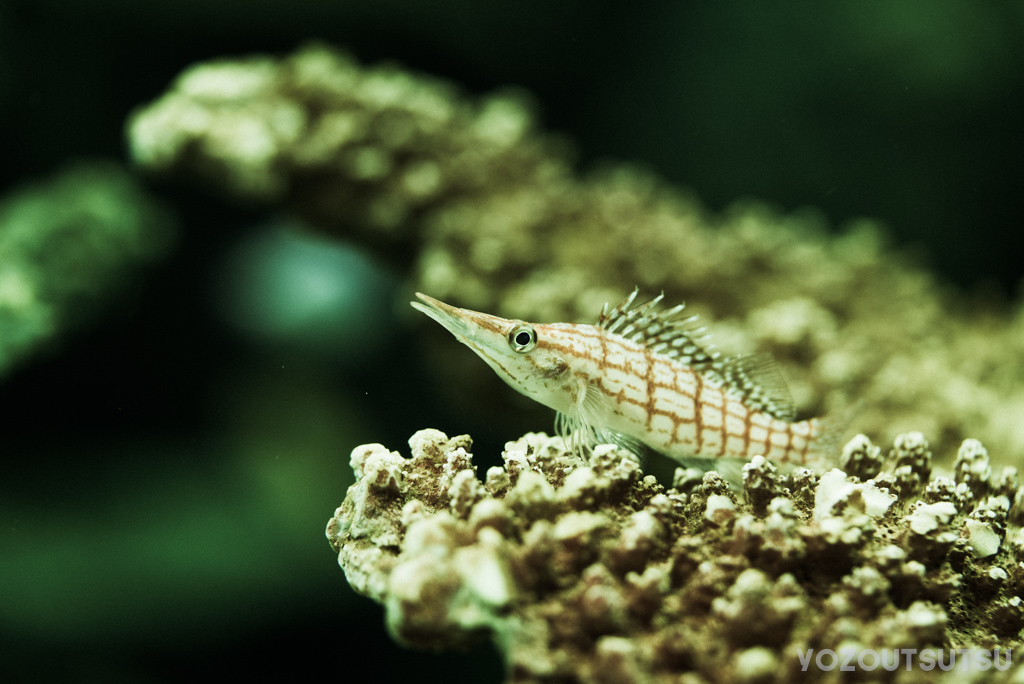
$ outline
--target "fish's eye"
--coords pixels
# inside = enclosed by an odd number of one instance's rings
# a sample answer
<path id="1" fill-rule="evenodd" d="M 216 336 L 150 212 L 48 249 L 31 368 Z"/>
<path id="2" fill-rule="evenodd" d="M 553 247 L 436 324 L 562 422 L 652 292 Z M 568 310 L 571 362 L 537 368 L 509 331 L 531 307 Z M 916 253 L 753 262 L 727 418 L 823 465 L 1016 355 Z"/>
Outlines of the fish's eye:
<path id="1" fill-rule="evenodd" d="M 525 353 L 533 350 L 537 344 L 537 336 L 533 327 L 528 325 L 523 324 L 515 327 L 508 333 L 508 341 L 512 349 L 519 353 Z"/>

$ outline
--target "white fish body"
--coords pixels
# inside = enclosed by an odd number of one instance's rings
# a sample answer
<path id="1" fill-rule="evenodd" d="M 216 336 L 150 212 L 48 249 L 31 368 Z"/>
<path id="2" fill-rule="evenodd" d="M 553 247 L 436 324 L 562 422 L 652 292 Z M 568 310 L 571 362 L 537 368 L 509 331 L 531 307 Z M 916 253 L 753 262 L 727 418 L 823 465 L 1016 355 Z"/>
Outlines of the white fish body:
<path id="1" fill-rule="evenodd" d="M 520 392 L 557 411 L 556 427 L 577 452 L 598 443 L 614 443 L 626 446 L 641 443 L 682 463 L 694 457 L 748 459 L 758 454 L 774 461 L 823 470 L 831 459 L 837 431 L 820 418 L 791 422 L 796 412 L 778 369 L 766 354 L 723 358 L 707 344 L 702 330 L 691 326 L 696 317 L 679 319 L 683 305 L 661 312 L 653 310 L 662 297 L 631 309 L 637 291 L 609 312 L 607 304 L 596 325 L 568 324 L 533 324 L 454 307 L 422 294 L 411 305 L 433 318 L 479 355 L 501 378 Z"/>

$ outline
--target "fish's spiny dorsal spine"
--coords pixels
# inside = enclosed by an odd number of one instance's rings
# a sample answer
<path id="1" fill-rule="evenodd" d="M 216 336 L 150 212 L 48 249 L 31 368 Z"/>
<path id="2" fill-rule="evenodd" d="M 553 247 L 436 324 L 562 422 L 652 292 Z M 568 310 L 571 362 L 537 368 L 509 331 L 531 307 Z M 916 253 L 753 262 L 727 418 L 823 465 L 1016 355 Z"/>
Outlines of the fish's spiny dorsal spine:
<path id="1" fill-rule="evenodd" d="M 630 308 L 638 293 L 636 288 L 624 301 L 610 311 L 606 303 L 597 323 L 598 327 L 642 345 L 657 353 L 693 367 L 711 363 L 721 355 L 714 350 L 714 345 L 708 342 L 706 329 L 691 327 L 697 319 L 696 315 L 681 319 L 676 317 L 685 309 L 685 303 L 664 311 L 658 311 L 654 308 L 664 299 L 664 293 L 647 302 L 636 307 Z"/>
<path id="2" fill-rule="evenodd" d="M 597 322 L 598 327 L 643 346 L 649 350 L 688 366 L 701 375 L 703 381 L 713 386 L 722 387 L 731 396 L 741 401 L 750 409 L 763 412 L 786 422 L 793 420 L 796 412 L 784 380 L 772 358 L 766 353 L 724 357 L 715 348 L 705 327 L 695 327 L 698 316 L 678 317 L 685 310 L 685 303 L 663 311 L 655 308 L 664 298 L 664 293 L 645 303 L 632 307 L 639 290 L 635 289 L 623 302 L 610 310 L 606 303 Z"/>

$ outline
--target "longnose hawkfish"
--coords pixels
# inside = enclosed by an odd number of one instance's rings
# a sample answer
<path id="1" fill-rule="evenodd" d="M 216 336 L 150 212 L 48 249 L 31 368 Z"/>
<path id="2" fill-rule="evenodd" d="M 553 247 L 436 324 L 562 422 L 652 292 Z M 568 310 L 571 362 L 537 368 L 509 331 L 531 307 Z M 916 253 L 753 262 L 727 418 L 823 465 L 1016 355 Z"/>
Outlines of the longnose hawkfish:
<path id="1" fill-rule="evenodd" d="M 844 421 L 816 418 L 793 423 L 796 411 L 781 374 L 769 355 L 758 354 L 724 357 L 709 343 L 705 328 L 693 326 L 697 316 L 680 317 L 685 305 L 658 311 L 663 294 L 635 308 L 636 291 L 611 310 L 606 303 L 596 325 L 558 323 L 534 324 L 458 308 L 418 292 L 412 306 L 432 318 L 480 356 L 504 381 L 523 394 L 557 411 L 556 427 L 571 448 L 581 455 L 594 444 L 611 443 L 635 450 L 638 442 L 681 463 L 691 464 L 693 459 L 748 459 L 759 454 L 776 462 L 820 470 L 827 466 Z"/>

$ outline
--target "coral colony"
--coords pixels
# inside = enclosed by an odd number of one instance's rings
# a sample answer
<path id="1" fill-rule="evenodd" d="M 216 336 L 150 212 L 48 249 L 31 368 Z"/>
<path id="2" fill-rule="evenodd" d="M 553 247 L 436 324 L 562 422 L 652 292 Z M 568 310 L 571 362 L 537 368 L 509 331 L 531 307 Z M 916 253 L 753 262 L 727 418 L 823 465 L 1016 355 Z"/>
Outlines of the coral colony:
<path id="1" fill-rule="evenodd" d="M 586 461 L 561 438 L 532 433 L 506 445 L 503 466 L 477 473 L 469 439 L 425 429 L 412 436 L 408 458 L 381 445 L 357 446 L 350 459 L 357 478 L 326 532 L 351 585 L 384 605 L 390 631 L 401 643 L 438 649 L 490 636 L 505 656 L 509 682 L 647 682 L 930 681 L 990 665 L 985 676 L 1006 682 L 1015 677 L 1015 664 L 1005 668 L 1024 626 L 1024 504 L 1014 468 L 993 469 L 985 446 L 1006 463 L 1024 458 L 1024 309 L 977 311 L 941 289 L 934 278 L 886 246 L 883 230 L 863 220 L 832 236 L 810 215 L 783 216 L 750 204 L 713 218 L 689 195 L 644 172 L 621 164 L 583 177 L 574 171 L 561 141 L 535 130 L 527 105 L 507 93 L 473 101 L 449 84 L 391 66 L 366 67 L 328 46 L 310 46 L 284 58 L 258 57 L 199 64 L 184 72 L 166 94 L 134 114 L 127 128 L 134 162 L 146 171 L 199 178 L 235 197 L 295 213 L 325 234 L 342 234 L 409 268 L 409 287 L 460 306 L 518 320 L 589 321 L 601 305 L 636 286 L 682 302 L 711 322 L 726 359 L 742 351 L 768 352 L 780 362 L 799 416 L 825 416 L 859 403 L 853 429 L 894 445 L 885 453 L 862 434 L 845 444 L 837 467 L 786 470 L 749 451 L 732 487 L 719 472 L 679 468 L 669 489 L 643 473 L 628 443 L 602 446 L 596 430 Z M 490 371 L 484 363 L 462 364 L 464 350 L 441 337 L 433 371 L 446 382 L 453 411 L 479 411 L 500 423 L 493 399 L 463 389 Z M 948 475 L 932 473 L 932 451 L 954 461 Z"/>
<path id="2" fill-rule="evenodd" d="M 357 446 L 350 461 L 358 479 L 327 526 L 327 535 L 353 588 L 385 605 L 388 629 L 400 643 L 445 649 L 489 634 L 505 655 L 509 681 L 651 682 L 702 681 L 784 682 L 825 680 L 831 670 L 826 650 L 864 652 L 916 648 L 916 668 L 941 649 L 1013 649 L 1024 626 L 1024 530 L 1024 500 L 1012 467 L 994 475 L 985 448 L 973 439 L 963 442 L 950 477 L 931 476 L 931 451 L 920 433 L 901 435 L 886 456 L 862 434 L 843 448 L 841 467 L 821 474 L 802 469 L 783 477 L 767 460 L 756 456 L 742 469 L 742 492 L 734 492 L 717 473 L 677 469 L 674 486 L 667 489 L 642 472 L 633 454 L 613 446 L 597 446 L 587 464 L 565 450 L 562 439 L 533 433 L 505 446 L 503 467 L 492 467 L 480 478 L 472 461 L 470 439 L 424 429 L 410 439 L 411 459 L 379 445 Z"/>

